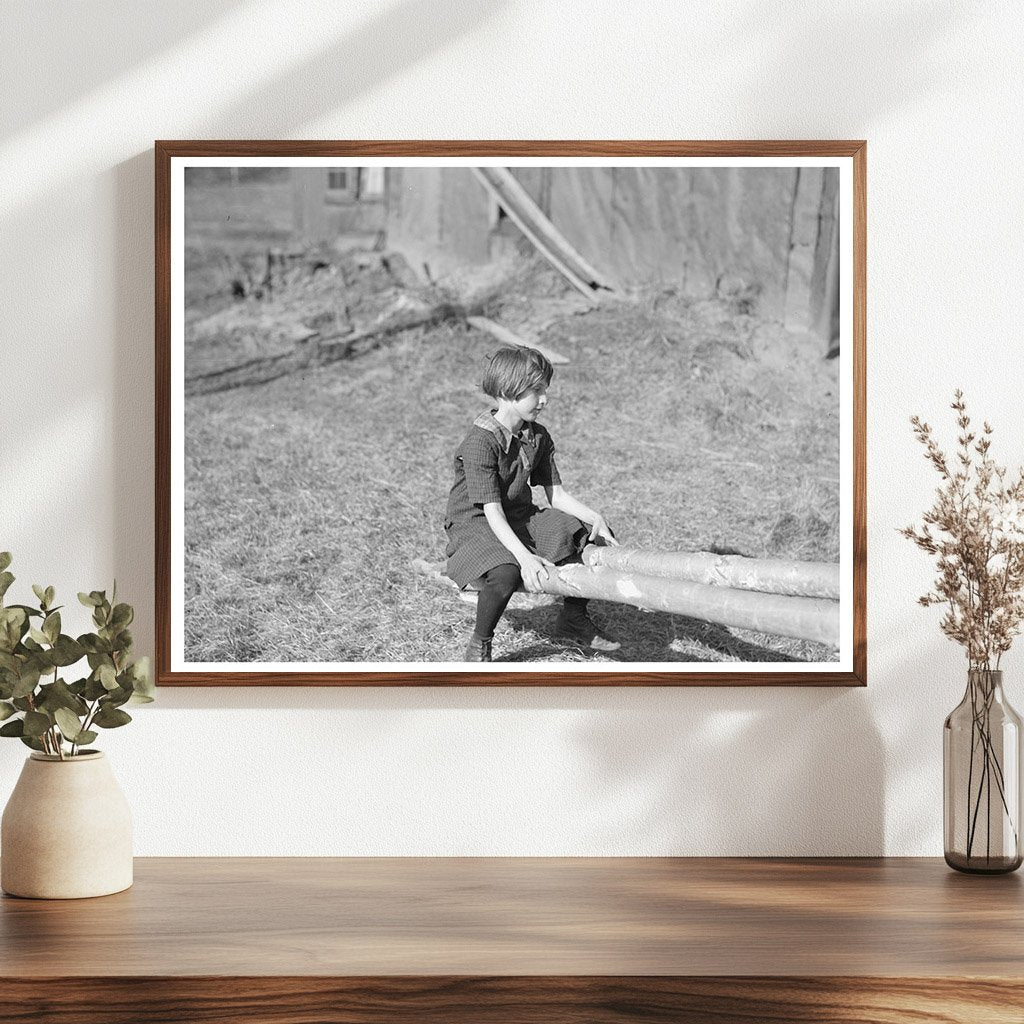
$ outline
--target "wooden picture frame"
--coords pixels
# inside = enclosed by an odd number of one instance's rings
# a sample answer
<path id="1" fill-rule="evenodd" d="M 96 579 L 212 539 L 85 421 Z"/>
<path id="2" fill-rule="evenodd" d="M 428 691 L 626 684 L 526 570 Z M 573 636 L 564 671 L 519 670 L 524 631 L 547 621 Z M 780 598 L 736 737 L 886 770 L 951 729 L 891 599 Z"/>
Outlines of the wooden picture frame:
<path id="1" fill-rule="evenodd" d="M 866 144 L 862 141 L 159 141 L 155 144 L 156 338 L 156 659 L 158 685 L 558 686 L 773 685 L 866 685 L 865 325 L 866 263 Z M 443 559 L 442 512 L 451 463 L 439 461 L 421 500 L 402 495 L 409 465 L 373 467 L 381 448 L 340 473 L 369 497 L 361 512 L 339 512 L 325 493 L 316 408 L 336 417 L 352 401 L 404 432 L 391 448 L 428 450 L 441 430 L 424 408 L 449 401 L 444 391 L 412 384 L 403 367 L 378 362 L 365 381 L 328 375 L 327 347 L 342 340 L 346 358 L 382 347 L 340 298 L 355 274 L 385 272 L 412 288 L 476 288 L 495 263 L 526 253 L 578 291 L 616 288 L 617 301 L 599 308 L 641 311 L 610 318 L 594 362 L 620 357 L 607 339 L 645 349 L 670 352 L 673 369 L 664 371 L 663 438 L 646 422 L 647 401 L 620 397 L 596 370 L 566 371 L 567 407 L 586 409 L 579 393 L 592 394 L 610 418 L 643 426 L 618 429 L 615 451 L 585 467 L 586 480 L 656 481 L 654 496 L 685 535 L 694 492 L 664 487 L 684 458 L 713 460 L 703 476 L 737 500 L 705 499 L 695 546 L 718 552 L 682 589 L 675 585 L 668 607 L 650 598 L 648 568 L 584 569 L 632 604 L 608 606 L 626 632 L 650 626 L 653 637 L 608 656 L 575 650 L 548 657 L 547 611 L 524 612 L 489 665 L 437 659 L 472 618 L 440 578 L 413 574 L 413 555 Z M 831 598 L 786 595 L 783 616 L 826 615 L 828 641 L 797 660 L 731 628 L 700 622 L 688 613 L 691 592 L 722 596 L 722 574 L 772 556 L 800 563 L 804 549 L 836 551 Z M 759 409 L 780 409 L 787 373 L 771 338 L 785 338 L 787 358 L 807 352 L 797 375 L 814 404 L 800 422 L 807 437 L 771 447 L 788 420 L 763 412 L 764 446 L 751 432 Z M 446 345 L 467 331 L 463 307 L 436 315 L 399 295 L 379 333 L 417 360 L 408 338 L 444 322 Z M 329 570 L 332 547 L 368 507 L 382 511 L 373 536 L 359 533 L 366 578 Z M 292 330 L 280 317 L 304 287 L 317 294 L 318 310 Z M 678 423 L 699 413 L 708 432 L 699 453 L 679 444 Z M 553 337 L 524 339 L 537 347 L 586 344 L 568 313 Z M 235 218 L 234 198 L 248 181 L 259 230 Z M 727 514 L 762 520 L 737 532 L 753 540 L 734 550 Z M 418 623 L 397 605 L 412 593 L 435 611 Z M 363 251 L 335 265 L 341 237 L 366 236 Z M 402 530 L 405 548 L 381 570 L 379 550 Z M 676 334 L 657 327 L 662 301 L 687 328 Z M 560 430 L 559 452 L 586 451 L 582 438 Z M 538 637 L 539 652 L 500 649 L 527 634 Z M 627 540 L 632 522 L 620 497 L 615 532 Z M 453 389 L 466 396 L 473 374 L 453 366 Z M 308 245 L 276 250 L 266 238 L 291 239 L 298 230 Z M 315 274 L 338 274 L 338 292 L 318 291 Z M 256 266 L 244 248 L 249 232 L 266 257 Z M 794 513 L 783 504 L 799 491 L 811 505 Z M 266 211 L 261 183 L 273 179 L 276 198 Z M 530 310 L 521 293 L 506 288 L 501 299 Z M 729 595 L 754 585 L 728 576 Z M 701 237 L 705 250 L 673 262 Z M 723 396 L 719 408 L 709 397 L 712 377 Z M 671 610 L 639 618 L 642 604 Z M 818 479 L 822 508 L 806 496 Z M 268 523 L 270 505 L 288 519 Z M 630 650 L 666 652 L 638 660 Z M 488 216 L 486 237 L 472 218 Z M 234 246 L 210 252 L 222 236 Z"/>

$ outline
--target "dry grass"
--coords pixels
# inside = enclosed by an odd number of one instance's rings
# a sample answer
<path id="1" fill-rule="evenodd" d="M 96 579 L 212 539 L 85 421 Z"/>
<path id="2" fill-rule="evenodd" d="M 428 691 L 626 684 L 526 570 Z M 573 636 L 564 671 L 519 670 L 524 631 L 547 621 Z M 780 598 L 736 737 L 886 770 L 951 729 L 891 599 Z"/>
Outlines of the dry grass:
<path id="1" fill-rule="evenodd" d="M 186 656 L 189 661 L 374 662 L 459 660 L 474 613 L 450 590 L 410 570 L 413 557 L 443 558 L 443 515 L 454 449 L 485 401 L 478 384 L 492 342 L 462 326 L 401 334 L 386 346 L 352 360 L 263 384 L 186 400 Z M 728 549 L 747 555 L 835 561 L 838 557 L 837 367 L 782 330 L 721 301 L 690 304 L 664 293 L 558 320 L 542 339 L 572 360 L 556 372 L 544 421 L 554 436 L 566 488 L 606 515 L 624 544 L 685 550 Z M 613 661 L 826 660 L 835 653 L 810 643 L 735 631 L 680 617 L 595 602 L 593 614 L 624 642 Z M 511 661 L 576 661 L 586 656 L 552 641 L 555 606 L 534 601 L 507 613 L 496 634 L 495 657 Z M 193 273 L 202 281 L 204 244 L 194 240 Z M 195 297 L 206 312 L 231 300 L 200 293 Z"/>

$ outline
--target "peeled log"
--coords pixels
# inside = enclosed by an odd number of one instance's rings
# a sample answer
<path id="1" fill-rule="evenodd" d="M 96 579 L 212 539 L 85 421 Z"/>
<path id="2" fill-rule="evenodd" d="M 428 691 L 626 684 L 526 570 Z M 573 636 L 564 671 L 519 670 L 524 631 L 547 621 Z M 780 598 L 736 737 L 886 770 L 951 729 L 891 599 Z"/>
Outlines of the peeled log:
<path id="1" fill-rule="evenodd" d="M 655 576 L 686 580 L 716 587 L 734 588 L 771 594 L 824 598 L 838 601 L 840 594 L 839 565 L 834 563 L 818 563 L 769 559 L 758 559 L 701 552 L 697 553 L 656 551 L 611 546 L 601 547 L 590 545 L 583 552 L 584 564 Z"/>
<path id="2" fill-rule="evenodd" d="M 737 628 L 813 641 L 837 647 L 839 634 L 839 604 L 835 601 L 818 598 L 776 595 L 709 585 L 673 578 L 652 576 L 600 566 L 568 565 L 549 570 L 549 576 L 541 588 L 546 593 L 626 603 L 642 609 L 668 612 Z"/>

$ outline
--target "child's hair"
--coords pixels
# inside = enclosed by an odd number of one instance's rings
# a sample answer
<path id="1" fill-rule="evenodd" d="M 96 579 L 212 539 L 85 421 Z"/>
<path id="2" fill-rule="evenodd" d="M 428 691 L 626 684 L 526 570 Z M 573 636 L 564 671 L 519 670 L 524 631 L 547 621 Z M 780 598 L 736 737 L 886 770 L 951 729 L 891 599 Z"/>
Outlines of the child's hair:
<path id="1" fill-rule="evenodd" d="M 507 346 L 500 349 L 491 357 L 482 382 L 482 390 L 491 397 L 496 399 L 503 398 L 514 402 L 530 391 L 545 388 L 550 384 L 554 370 L 549 360 L 540 352 L 532 348 L 521 346 Z"/>

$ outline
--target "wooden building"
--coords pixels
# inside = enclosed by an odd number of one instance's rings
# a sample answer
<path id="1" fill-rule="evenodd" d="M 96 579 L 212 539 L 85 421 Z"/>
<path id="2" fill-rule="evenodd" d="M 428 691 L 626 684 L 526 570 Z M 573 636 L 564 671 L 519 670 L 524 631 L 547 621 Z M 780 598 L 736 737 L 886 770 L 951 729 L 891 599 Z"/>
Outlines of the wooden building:
<path id="1" fill-rule="evenodd" d="M 760 316 L 784 322 L 790 330 L 812 330 L 830 340 L 838 318 L 838 170 L 818 168 L 575 167 L 512 168 L 515 176 L 559 232 L 592 265 L 623 288 L 648 285 L 677 288 L 686 298 L 708 298 L 717 294 L 746 296 Z M 484 264 L 493 258 L 498 235 L 504 232 L 503 212 L 468 167 L 390 167 L 296 170 L 296 227 L 308 240 L 330 240 L 344 233 L 384 230 L 386 245 L 403 253 L 415 269 L 437 279 L 458 266 Z"/>

